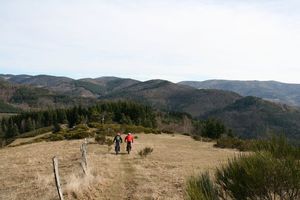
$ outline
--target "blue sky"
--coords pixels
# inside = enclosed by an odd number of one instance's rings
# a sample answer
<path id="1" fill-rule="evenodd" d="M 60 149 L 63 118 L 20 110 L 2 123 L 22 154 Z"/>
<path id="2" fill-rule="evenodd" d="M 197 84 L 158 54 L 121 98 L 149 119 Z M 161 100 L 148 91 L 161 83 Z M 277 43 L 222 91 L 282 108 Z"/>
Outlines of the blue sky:
<path id="1" fill-rule="evenodd" d="M 238 0 L 147 0 L 44 0 L 0 0 L 0 73 L 24 74 L 48 74 L 66 76 L 75 78 L 109 76 L 129 77 L 142 80 L 153 79 L 167 79 L 175 82 L 183 80 L 227 79 L 252 80 L 274 80 L 295 83 L 300 83 L 300 0 L 250 0 L 246 1 Z"/>

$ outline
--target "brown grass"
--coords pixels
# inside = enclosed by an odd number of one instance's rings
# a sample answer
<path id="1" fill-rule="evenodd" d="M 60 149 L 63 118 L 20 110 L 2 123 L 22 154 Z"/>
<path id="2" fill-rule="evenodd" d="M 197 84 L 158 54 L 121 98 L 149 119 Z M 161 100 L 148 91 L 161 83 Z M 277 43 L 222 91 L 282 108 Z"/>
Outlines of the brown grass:
<path id="1" fill-rule="evenodd" d="M 88 172 L 85 177 L 80 166 L 80 152 L 79 147 L 83 140 L 72 141 L 44 142 L 14 147 L 10 147 L 0 150 L 0 199 L 5 199 L 9 200 L 14 199 L 58 199 L 54 181 L 52 165 L 52 156 L 57 155 L 59 159 L 59 172 L 61 176 L 64 195 L 66 199 L 119 199 L 131 199 L 135 200 L 146 199 L 183 199 L 184 195 L 184 184 L 187 177 L 193 174 L 208 170 L 213 170 L 217 166 L 227 161 L 228 158 L 233 156 L 238 153 L 233 150 L 221 149 L 213 148 L 213 143 L 206 143 L 195 141 L 187 136 L 177 135 L 173 136 L 164 134 L 159 135 L 145 134 L 140 134 L 139 139 L 134 142 L 132 151 L 130 155 L 125 154 L 125 145 L 121 145 L 121 155 L 115 156 L 112 148 L 109 153 L 107 146 L 92 144 L 88 144 Z M 141 159 L 137 152 L 148 146 L 154 149 L 153 153 L 144 159 Z"/>

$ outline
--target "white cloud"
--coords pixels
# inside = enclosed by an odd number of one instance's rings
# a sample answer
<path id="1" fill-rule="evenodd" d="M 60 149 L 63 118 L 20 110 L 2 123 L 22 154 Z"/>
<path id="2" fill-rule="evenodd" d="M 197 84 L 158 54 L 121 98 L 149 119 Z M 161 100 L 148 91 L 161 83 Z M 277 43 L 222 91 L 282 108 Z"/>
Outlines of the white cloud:
<path id="1" fill-rule="evenodd" d="M 254 1 L 250 3 L 241 3 L 241 1 L 196 1 L 192 0 L 184 1 L 167 0 L 163 1 L 95 1 L 66 1 L 4 1 L 0 3 L 0 61 L 0 72 L 27 73 L 44 73 L 68 75 L 77 77 L 111 75 L 124 76 L 143 79 L 162 78 L 175 81 L 193 79 L 219 78 L 230 79 L 251 79 L 268 80 L 272 79 L 289 82 L 298 82 L 300 71 L 300 60 L 298 54 L 300 50 L 300 14 L 299 3 L 293 0 L 285 1 L 284 6 L 282 1 Z"/>

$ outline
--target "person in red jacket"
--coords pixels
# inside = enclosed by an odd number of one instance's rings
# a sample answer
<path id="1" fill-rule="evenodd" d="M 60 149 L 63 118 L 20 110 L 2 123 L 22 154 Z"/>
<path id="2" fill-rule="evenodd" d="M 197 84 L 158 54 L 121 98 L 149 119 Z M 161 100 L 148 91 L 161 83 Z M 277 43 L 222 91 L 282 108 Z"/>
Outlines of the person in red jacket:
<path id="1" fill-rule="evenodd" d="M 131 150 L 133 141 L 134 139 L 133 135 L 131 133 L 127 133 L 129 134 L 125 137 L 125 142 L 127 142 L 127 146 L 126 149 L 128 153 L 129 154 Z"/>

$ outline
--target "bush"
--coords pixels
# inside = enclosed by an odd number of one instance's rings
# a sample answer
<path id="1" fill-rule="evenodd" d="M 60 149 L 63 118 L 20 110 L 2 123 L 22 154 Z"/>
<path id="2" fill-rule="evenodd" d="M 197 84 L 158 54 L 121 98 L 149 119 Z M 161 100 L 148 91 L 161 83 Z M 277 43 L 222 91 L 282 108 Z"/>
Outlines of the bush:
<path id="1" fill-rule="evenodd" d="M 219 138 L 214 146 L 220 148 L 228 148 L 237 149 L 241 151 L 250 151 L 254 150 L 257 143 L 253 140 L 244 140 L 232 137 L 226 137 L 228 136 Z"/>
<path id="2" fill-rule="evenodd" d="M 70 140 L 75 139 L 82 139 L 86 138 L 90 136 L 89 132 L 85 131 L 81 131 L 78 130 L 74 131 L 69 131 L 63 135 L 66 139 Z"/>
<path id="3" fill-rule="evenodd" d="M 190 136 L 195 140 L 198 141 L 207 142 L 211 142 L 214 141 L 210 138 L 208 138 L 202 137 L 198 135 L 192 135 L 194 136 Z"/>
<path id="4" fill-rule="evenodd" d="M 43 133 L 51 132 L 53 127 L 51 126 L 47 127 L 41 128 L 28 132 L 24 133 L 16 137 L 19 138 L 25 138 L 34 137 L 38 135 L 45 134 Z"/>
<path id="5" fill-rule="evenodd" d="M 113 136 L 118 132 L 124 132 L 122 131 L 126 129 L 124 127 L 122 128 L 120 124 L 108 124 L 92 123 L 88 123 L 89 127 L 93 128 L 97 128 L 96 134 L 100 134 L 109 136 Z"/>
<path id="6" fill-rule="evenodd" d="M 105 135 L 96 135 L 95 140 L 98 144 L 104 145 L 105 144 L 109 146 L 112 146 L 114 142 L 113 141 L 112 139 L 108 138 L 107 139 Z"/>
<path id="7" fill-rule="evenodd" d="M 161 132 L 168 134 L 173 134 L 175 132 L 170 130 L 165 129 L 164 128 Z"/>
<path id="8" fill-rule="evenodd" d="M 192 138 L 197 141 L 201 141 L 202 139 L 202 137 L 197 135 L 193 135 Z"/>
<path id="9" fill-rule="evenodd" d="M 59 134 L 52 134 L 50 135 L 46 138 L 44 138 L 48 141 L 57 141 L 64 140 L 65 139 L 63 135 Z"/>
<path id="10" fill-rule="evenodd" d="M 149 128 L 141 126 L 129 125 L 122 125 L 121 129 L 124 130 L 121 132 L 127 133 L 131 132 L 132 133 L 144 133 L 148 134 L 149 133 L 159 134 L 162 132 L 158 130 L 153 128 Z"/>
<path id="11" fill-rule="evenodd" d="M 234 200 L 253 199 L 262 199 L 271 200 L 276 199 L 287 200 L 300 199 L 300 175 L 299 148 L 289 145 L 284 138 L 274 138 L 269 141 L 260 141 L 256 146 L 256 152 L 250 155 L 237 157 L 229 161 L 228 164 L 218 169 L 215 174 L 215 179 L 213 183 L 204 175 L 199 178 L 191 178 L 187 184 L 187 194 L 190 199 L 230 199 Z M 217 198 L 213 197 L 214 198 L 206 198 L 208 191 L 213 191 L 213 194 L 217 194 Z M 210 185 L 210 187 L 205 187 L 202 185 Z M 212 189 L 216 188 L 217 192 Z M 194 180 L 199 180 L 198 182 Z"/>
<path id="12" fill-rule="evenodd" d="M 96 135 L 95 140 L 97 143 L 102 145 L 105 144 L 106 138 L 106 136 L 104 135 Z"/>
<path id="13" fill-rule="evenodd" d="M 247 157 L 236 158 L 236 159 L 230 161 L 228 165 L 217 170 L 216 175 L 217 184 L 225 189 L 227 195 L 233 199 L 300 199 L 300 167 L 299 162 L 291 159 L 282 159 L 282 160 L 275 158 L 270 152 L 263 152 Z"/>
<path id="14" fill-rule="evenodd" d="M 88 126 L 91 128 L 102 128 L 103 127 L 101 123 L 91 122 L 87 124 L 89 125 Z"/>
<path id="15" fill-rule="evenodd" d="M 188 197 L 187 199 L 190 200 L 218 200 L 218 191 L 215 185 L 210 178 L 208 172 L 207 172 L 197 177 L 191 177 L 187 182 L 186 192 Z"/>
<path id="16" fill-rule="evenodd" d="M 145 147 L 144 149 L 138 152 L 138 153 L 141 157 L 145 157 L 152 153 L 153 152 L 153 148 L 149 147 Z"/>
<path id="17" fill-rule="evenodd" d="M 106 138 L 105 143 L 106 145 L 111 146 L 114 144 L 113 140 L 109 138 Z"/>
<path id="18" fill-rule="evenodd" d="M 191 134 L 187 133 L 182 133 L 182 135 L 189 136 L 191 136 Z"/>
<path id="19" fill-rule="evenodd" d="M 87 125 L 83 124 L 79 124 L 76 126 L 75 127 L 73 130 L 86 131 L 90 130 L 89 129 L 89 127 Z"/>
<path id="20" fill-rule="evenodd" d="M 281 135 L 282 136 L 274 136 L 269 140 L 261 140 L 256 142 L 254 150 L 260 152 L 258 151 L 263 151 L 270 152 L 274 157 L 278 158 L 282 158 L 291 157 L 295 159 L 300 159 L 300 148 L 295 147 L 297 146 L 290 145 L 285 137 Z"/>

